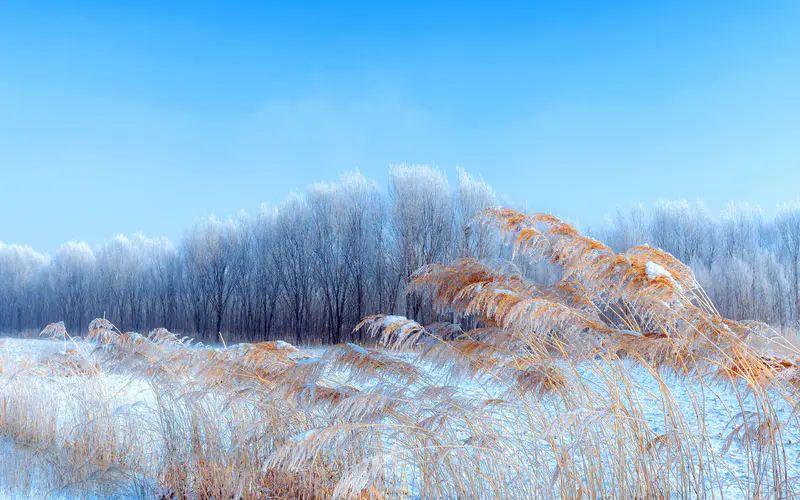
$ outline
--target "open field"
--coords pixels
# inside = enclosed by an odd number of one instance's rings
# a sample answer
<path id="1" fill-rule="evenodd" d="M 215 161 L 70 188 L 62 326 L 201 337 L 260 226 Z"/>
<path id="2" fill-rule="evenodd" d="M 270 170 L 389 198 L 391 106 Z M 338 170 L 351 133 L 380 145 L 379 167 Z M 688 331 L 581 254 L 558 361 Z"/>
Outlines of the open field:
<path id="1" fill-rule="evenodd" d="M 647 472 L 663 474 L 663 493 L 670 484 L 679 499 L 681 488 L 703 488 L 709 497 L 748 498 L 765 485 L 752 475 L 752 449 L 744 443 L 727 443 L 742 413 L 758 412 L 756 400 L 722 385 L 707 385 L 653 373 L 630 362 L 599 359 L 586 367 L 563 367 L 574 376 L 572 401 L 539 396 L 512 404 L 504 400 L 508 388 L 487 376 L 454 381 L 449 372 L 410 353 L 391 355 L 343 345 L 332 355 L 321 348 L 305 351 L 275 344 L 257 347 L 264 355 L 295 363 L 290 372 L 343 356 L 374 358 L 406 370 L 405 362 L 418 368 L 415 392 L 393 393 L 397 401 L 382 400 L 365 385 L 357 407 L 335 409 L 336 417 L 296 403 L 344 398 L 341 387 L 327 394 L 298 394 L 279 405 L 275 387 L 245 370 L 240 346 L 223 349 L 159 345 L 142 339 L 138 349 L 126 344 L 123 351 L 84 341 L 5 340 L 2 346 L 3 370 L 0 381 L 2 445 L 1 490 L 6 497 L 92 497 L 155 498 L 179 491 L 199 497 L 289 498 L 307 484 L 309 497 L 332 495 L 336 484 L 327 478 L 299 478 L 294 486 L 289 469 L 306 470 L 315 455 L 331 457 L 317 466 L 341 482 L 343 471 L 333 464 L 364 466 L 363 477 L 346 477 L 356 485 L 380 484 L 373 497 L 417 497 L 423 492 L 454 498 L 468 490 L 487 498 L 558 497 L 580 485 L 579 474 L 593 474 L 611 497 L 646 486 Z M 800 464 L 800 432 L 795 421 L 780 430 L 780 440 L 787 465 Z M 233 380 L 197 381 L 211 367 L 202 360 L 225 358 Z M 413 408 L 401 408 L 406 415 L 378 418 L 390 404 L 400 406 L 402 398 L 417 398 Z M 342 456 L 341 446 L 351 439 L 364 440 L 360 458 Z M 431 435 L 428 450 L 422 449 L 425 438 L 403 428 L 412 418 Z M 140 365 L 153 354 L 165 355 L 173 361 L 156 368 Z M 792 408 L 778 397 L 774 413 L 789 422 Z M 339 373 L 345 386 L 357 389 L 352 370 Z M 456 401 L 465 406 L 452 415 L 441 407 Z M 761 481 L 773 481 L 774 470 L 761 469 Z M 425 484 L 435 478 L 448 479 L 452 485 Z M 264 472 L 286 468 L 285 477 Z M 297 456 L 300 446 L 310 448 Z M 478 435 L 484 443 L 471 443 Z"/>

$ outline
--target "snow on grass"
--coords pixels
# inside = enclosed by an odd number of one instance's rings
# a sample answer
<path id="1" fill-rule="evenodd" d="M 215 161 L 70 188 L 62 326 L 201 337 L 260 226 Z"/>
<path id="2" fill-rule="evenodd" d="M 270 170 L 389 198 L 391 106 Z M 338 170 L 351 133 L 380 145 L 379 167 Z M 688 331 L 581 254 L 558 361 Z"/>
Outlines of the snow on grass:
<path id="1" fill-rule="evenodd" d="M 369 351 L 361 346 L 358 345 L 353 343 L 348 342 L 347 345 L 351 348 L 356 352 L 363 355 L 368 355 Z"/>
<path id="2" fill-rule="evenodd" d="M 275 343 L 276 348 L 281 349 L 296 351 L 297 349 L 291 344 L 282 340 L 276 340 Z"/>
<path id="3" fill-rule="evenodd" d="M 649 280 L 653 280 L 662 277 L 672 277 L 671 273 L 662 266 L 656 263 L 651 261 L 647 261 L 645 267 L 646 274 Z"/>
<path id="4" fill-rule="evenodd" d="M 90 354 L 94 346 L 85 341 L 22 340 L 6 339 L 0 348 L 4 371 L 0 376 L 0 396 L 11 399 L 26 387 L 28 396 L 38 397 L 41 405 L 33 407 L 40 415 L 38 432 L 47 432 L 50 425 L 54 435 L 101 433 L 106 428 L 95 424 L 106 419 L 116 422 L 124 431 L 118 437 L 121 449 L 155 461 L 165 453 L 159 429 L 159 398 L 149 380 L 123 373 L 104 372 L 94 377 L 60 377 L 56 374 L 22 380 L 14 373 L 33 363 L 63 357 L 68 351 Z M 626 374 L 636 392 L 628 397 L 640 404 L 645 425 L 657 436 L 677 431 L 669 426 L 676 418 L 667 418 L 668 412 L 678 411 L 689 428 L 702 428 L 713 450 L 726 498 L 747 498 L 754 479 L 749 476 L 746 452 L 735 444 L 726 451 L 726 441 L 738 414 L 756 410 L 752 399 L 721 386 L 666 375 L 658 377 L 633 361 L 619 361 L 621 367 L 599 364 L 564 368 L 589 389 L 599 394 L 608 394 L 617 377 L 616 369 Z M 64 472 L 51 461 L 33 458 L 20 443 L 19 436 L 5 436 L 0 441 L 0 498 L 39 497 L 43 491 L 51 493 L 54 499 L 82 494 L 123 498 L 138 487 L 130 478 L 103 477 L 116 486 L 100 490 L 67 488 L 62 496 L 53 486 L 63 480 Z M 541 466 L 553 471 L 557 468 L 547 439 L 567 439 L 560 435 L 561 423 L 567 420 L 582 420 L 603 426 L 613 403 L 607 397 L 587 402 L 585 407 L 564 411 L 555 399 L 545 398 L 537 402 L 543 427 L 520 430 L 521 419 L 529 409 L 510 406 L 493 416 L 494 432 L 506 438 L 509 449 L 526 450 L 538 448 L 542 458 Z M 463 394 L 499 400 L 507 388 L 493 382 L 492 376 L 453 379 L 448 370 L 422 361 L 412 352 L 395 357 L 416 366 L 435 384 L 457 383 Z M 385 453 L 381 462 L 400 476 L 405 475 L 412 499 L 421 473 L 398 460 L 391 451 L 408 445 L 389 435 L 384 441 Z M 800 431 L 793 423 L 785 426 L 782 435 L 789 464 L 800 464 Z M 324 363 L 325 348 L 301 349 L 312 356 L 296 361 L 299 366 L 313 366 Z M 312 427 L 286 436 L 287 440 L 298 445 L 315 437 L 320 428 Z M 775 397 L 776 412 L 788 419 L 793 410 L 785 401 Z M 471 436 L 464 429 L 450 429 L 453 438 L 468 443 Z M 374 353 L 350 342 L 349 347 L 363 356 L 370 356 Z M 676 401 L 673 408 L 664 408 L 664 390 Z M 611 467 L 611 457 L 601 456 L 597 459 Z M 226 431 L 219 434 L 223 444 L 231 435 Z M 532 478 L 521 483 L 534 487 Z M 84 401 L 94 406 L 88 408 L 77 401 Z M 702 411 L 702 421 L 698 420 L 697 411 Z M 276 344 L 277 349 L 288 349 L 281 344 Z M 414 397 L 413 391 L 403 397 Z"/>

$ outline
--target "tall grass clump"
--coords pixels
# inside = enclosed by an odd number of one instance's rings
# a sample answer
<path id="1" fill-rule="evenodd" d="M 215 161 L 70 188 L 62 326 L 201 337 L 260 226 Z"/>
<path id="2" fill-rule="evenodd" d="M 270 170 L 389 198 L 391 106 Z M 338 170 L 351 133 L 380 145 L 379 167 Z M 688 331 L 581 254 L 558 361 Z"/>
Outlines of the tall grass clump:
<path id="1" fill-rule="evenodd" d="M 415 272 L 411 292 L 430 302 L 446 322 L 424 325 L 400 316 L 368 316 L 356 327 L 377 340 L 374 349 L 348 343 L 310 351 L 279 341 L 211 348 L 159 329 L 146 336 L 120 332 L 105 320 L 93 320 L 85 339 L 71 338 L 61 324 L 50 325 L 43 333 L 54 338 L 37 356 L 16 354 L 9 340 L 4 347 L 0 383 L 0 434 L 40 472 L 22 477 L 0 475 L 0 486 L 91 497 L 120 496 L 151 498 L 421 498 L 790 498 L 797 495 L 798 431 L 797 409 L 800 374 L 796 348 L 763 323 L 732 321 L 721 317 L 686 265 L 656 247 L 640 246 L 618 254 L 553 216 L 494 209 L 482 213 L 473 223 L 496 229 L 521 259 L 558 265 L 561 277 L 553 283 L 532 282 L 511 262 L 464 259 L 425 267 Z"/>
<path id="2" fill-rule="evenodd" d="M 275 454 L 289 467 L 308 454 L 318 456 L 339 449 L 345 436 L 370 443 L 370 459 L 348 472 L 338 486 L 341 492 L 376 483 L 391 491 L 410 491 L 423 498 L 546 498 L 569 497 L 684 498 L 737 496 L 786 498 L 796 494 L 796 449 L 787 450 L 787 444 L 797 440 L 797 398 L 800 379 L 796 351 L 778 355 L 758 347 L 777 335 L 764 323 L 731 321 L 720 316 L 688 267 L 666 252 L 644 245 L 617 254 L 601 242 L 583 236 L 565 222 L 546 214 L 524 215 L 511 210 L 495 209 L 482 213 L 475 222 L 496 227 L 517 253 L 533 261 L 548 261 L 561 269 L 560 279 L 549 285 L 529 281 L 510 263 L 463 259 L 418 269 L 411 286 L 452 322 L 423 326 L 400 316 L 374 316 L 358 325 L 380 338 L 381 351 L 343 345 L 329 350 L 313 376 L 331 381 L 334 374 L 349 374 L 345 382 L 332 388 L 344 393 L 328 410 L 340 421 Z"/>

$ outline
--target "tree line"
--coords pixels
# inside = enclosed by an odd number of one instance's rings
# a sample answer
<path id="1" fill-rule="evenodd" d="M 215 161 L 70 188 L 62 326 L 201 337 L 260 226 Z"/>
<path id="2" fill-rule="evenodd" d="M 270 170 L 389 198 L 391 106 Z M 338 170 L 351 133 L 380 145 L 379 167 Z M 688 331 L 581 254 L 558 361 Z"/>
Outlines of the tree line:
<path id="1" fill-rule="evenodd" d="M 460 169 L 453 186 L 442 171 L 428 166 L 392 166 L 386 191 L 357 173 L 346 174 L 337 182 L 315 184 L 275 206 L 263 206 L 259 213 L 226 220 L 210 217 L 195 224 L 177 245 L 164 238 L 118 236 L 93 249 L 85 243 L 71 242 L 60 247 L 52 258 L 25 246 L 0 244 L 0 332 L 13 333 L 38 330 L 51 321 L 64 320 L 70 332 L 79 336 L 93 317 L 105 316 L 121 329 L 145 332 L 157 326 L 210 342 L 248 340 L 281 338 L 300 343 L 335 343 L 354 339 L 353 326 L 366 315 L 393 312 L 424 322 L 443 320 L 421 299 L 405 291 L 413 272 L 423 265 L 464 257 L 513 260 L 522 274 L 547 283 L 558 278 L 555 268 L 532 264 L 512 255 L 491 231 L 471 223 L 476 213 L 500 202 L 491 186 Z M 800 309 L 798 262 L 800 255 L 800 205 L 785 205 L 775 217 L 766 217 L 758 207 L 733 205 L 716 219 L 701 205 L 682 202 L 661 202 L 649 210 L 639 204 L 608 217 L 606 225 L 590 232 L 618 251 L 643 242 L 658 246 L 690 264 L 722 314 L 738 319 L 757 319 L 776 325 L 795 325 Z"/>
<path id="2" fill-rule="evenodd" d="M 797 326 L 800 315 L 799 265 L 800 255 L 800 203 L 790 203 L 779 206 L 775 215 L 768 217 L 759 206 L 747 204 L 729 204 L 719 217 L 714 218 L 701 202 L 691 204 L 684 201 L 661 201 L 650 210 L 638 203 L 607 218 L 606 225 L 595 234 L 616 251 L 646 243 L 666 250 L 687 264 L 694 270 L 697 280 L 705 289 L 722 315 L 735 319 L 750 319 L 762 321 L 775 326 Z"/>
<path id="3" fill-rule="evenodd" d="M 354 325 L 366 315 L 390 311 L 422 319 L 433 318 L 433 312 L 420 301 L 404 293 L 412 273 L 421 266 L 462 256 L 485 258 L 499 255 L 500 246 L 469 224 L 476 213 L 499 202 L 491 186 L 459 169 L 455 185 L 438 169 L 425 166 L 398 166 L 390 168 L 388 193 L 358 173 L 347 173 L 337 182 L 315 184 L 275 206 L 263 206 L 257 215 L 225 220 L 210 217 L 195 224 L 177 245 L 164 238 L 128 237 L 120 235 L 93 249 L 81 241 L 63 244 L 51 258 L 28 247 L 0 244 L 0 332 L 35 331 L 51 321 L 64 320 L 70 332 L 79 335 L 92 318 L 104 315 L 122 330 L 146 331 L 159 326 L 207 341 L 219 341 L 219 331 L 226 340 L 286 338 L 298 342 L 336 343 L 350 338 Z"/>

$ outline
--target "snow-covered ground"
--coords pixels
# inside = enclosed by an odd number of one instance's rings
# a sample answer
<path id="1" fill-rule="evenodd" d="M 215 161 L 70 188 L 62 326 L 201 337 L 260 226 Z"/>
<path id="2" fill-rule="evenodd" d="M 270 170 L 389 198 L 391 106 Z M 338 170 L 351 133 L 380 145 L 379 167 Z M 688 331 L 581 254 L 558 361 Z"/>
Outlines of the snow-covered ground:
<path id="1" fill-rule="evenodd" d="M 683 413 L 683 418 L 691 427 L 698 423 L 693 410 L 699 396 L 703 406 L 705 430 L 718 461 L 715 465 L 722 479 L 721 490 L 726 498 L 746 498 L 749 486 L 755 479 L 749 476 L 745 451 L 735 445 L 724 451 L 727 437 L 730 433 L 735 416 L 755 409 L 751 400 L 741 398 L 727 388 L 702 385 L 665 377 L 677 409 Z M 70 380 L 61 380 L 50 388 L 45 376 L 41 382 L 42 398 L 48 398 L 43 406 L 57 413 L 56 424 L 62 426 L 74 425 L 76 416 L 58 412 L 70 405 L 68 399 L 76 396 L 73 388 L 89 401 L 93 398 L 102 399 L 107 407 L 104 411 L 110 415 L 118 415 L 123 409 L 127 419 L 138 415 L 146 419 L 155 414 L 155 395 L 151 385 L 138 378 L 116 373 L 104 373 L 90 388 L 73 386 Z M 52 463 L 52 458 L 41 455 L 35 447 L 21 445 L 6 435 L 0 438 L 0 498 L 70 498 L 75 490 L 54 491 L 46 486 L 54 483 L 52 475 L 58 472 L 58 464 Z M 0 396 L 14 389 L 14 371 L 18 367 L 41 362 L 72 349 L 92 351 L 94 345 L 85 341 L 72 342 L 36 340 L 2 339 L 0 343 L 0 362 L 3 368 Z M 634 398 L 641 404 L 648 427 L 656 434 L 666 433 L 664 411 L 659 395 L 663 391 L 656 379 L 639 366 L 625 365 L 625 372 L 634 380 L 638 391 Z M 787 464 L 800 467 L 800 430 L 789 416 L 793 410 L 786 402 L 776 397 L 773 402 L 779 417 L 788 424 L 781 430 Z M 602 394 L 609 381 L 598 379 L 597 370 L 588 368 L 579 374 L 585 384 Z M 460 387 L 467 392 L 486 392 L 488 385 L 477 381 L 463 381 Z M 425 373 L 446 383 L 446 375 L 423 365 Z M 309 355 L 317 357 L 324 355 L 325 348 L 304 349 Z M 400 354 L 401 359 L 415 363 L 416 357 L 412 354 Z M 131 439 L 145 440 L 149 437 L 143 434 Z M 789 470 L 790 476 L 797 476 L 797 470 Z M 356 352 L 361 352 L 362 347 L 352 346 Z M 500 397 L 499 393 L 486 396 Z M 596 410 L 586 407 L 587 412 Z"/>
<path id="2" fill-rule="evenodd" d="M 37 411 L 41 411 L 41 418 L 29 425 L 15 421 L 12 425 L 33 437 L 38 434 L 47 435 L 47 429 L 58 428 L 61 436 L 67 428 L 67 435 L 88 433 L 82 427 L 94 417 L 101 418 L 124 410 L 126 415 L 132 415 L 154 404 L 154 395 L 149 385 L 141 380 L 118 374 L 105 373 L 99 377 L 61 377 L 48 374 L 31 375 L 26 369 L 43 365 L 68 351 L 81 350 L 88 358 L 95 345 L 82 341 L 61 341 L 45 339 L 21 339 L 5 338 L 0 341 L 0 365 L 2 369 L 0 380 L 0 395 L 10 402 L 25 402 Z M 52 455 L 47 443 L 21 442 L 5 433 L 0 438 L 0 499 L 23 498 L 67 499 L 82 495 L 83 485 L 70 485 L 67 479 L 76 468 L 66 465 L 68 453 Z M 99 477 L 94 478 L 90 476 L 89 484 L 96 480 L 98 488 L 88 487 L 87 498 L 135 498 L 132 485 L 125 494 L 119 495 L 104 488 Z M 96 404 L 96 411 L 90 407 L 80 411 L 83 403 Z M 9 409 L 3 416 L 13 420 L 16 415 Z M 53 484 L 64 484 L 62 488 L 54 489 Z"/>

